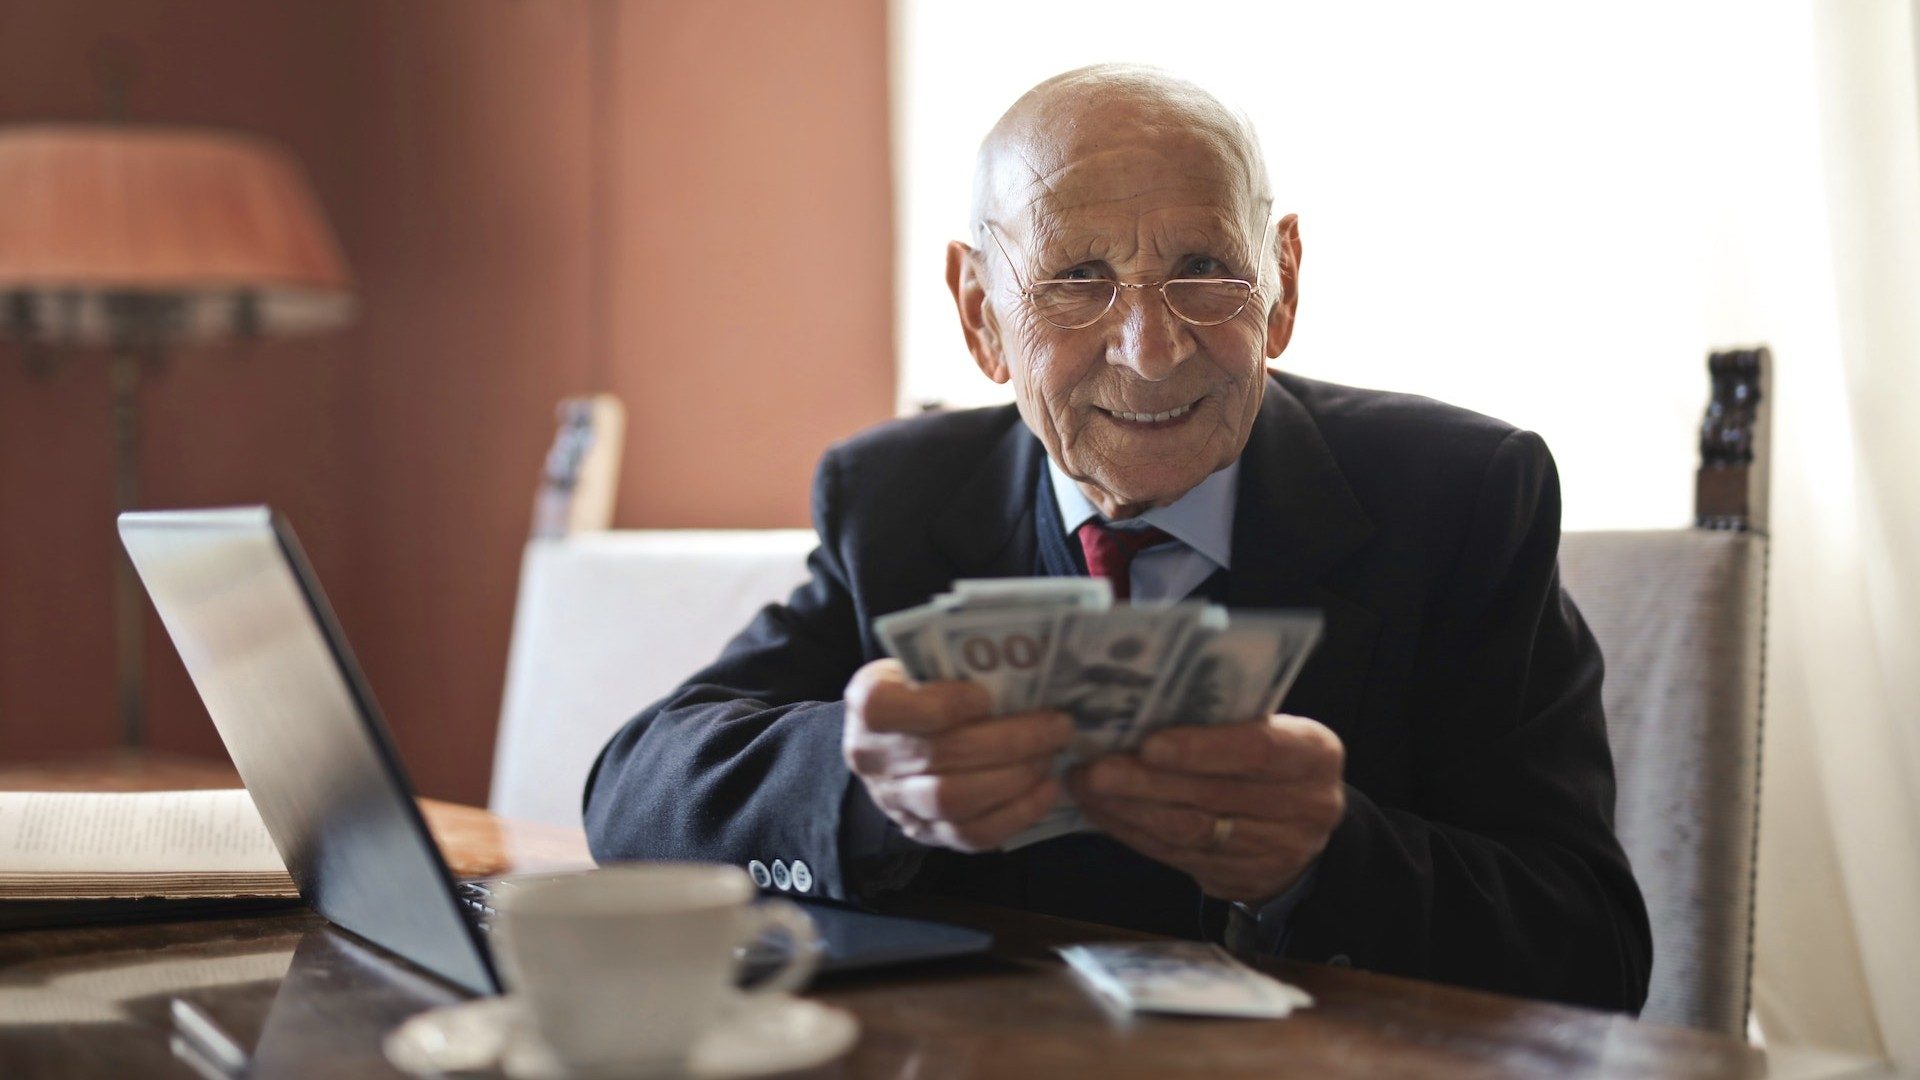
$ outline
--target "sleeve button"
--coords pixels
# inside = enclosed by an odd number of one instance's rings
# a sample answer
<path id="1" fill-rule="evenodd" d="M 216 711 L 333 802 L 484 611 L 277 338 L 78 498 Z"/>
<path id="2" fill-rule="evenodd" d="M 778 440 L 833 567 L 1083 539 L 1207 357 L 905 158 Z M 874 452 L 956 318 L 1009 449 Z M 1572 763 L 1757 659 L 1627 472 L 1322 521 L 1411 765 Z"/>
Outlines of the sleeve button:
<path id="1" fill-rule="evenodd" d="M 794 890 L 803 893 L 811 892 L 813 884 L 813 876 L 809 867 L 802 861 L 796 860 L 791 864 L 790 875 Z"/>
<path id="2" fill-rule="evenodd" d="M 791 878 L 789 869 L 783 861 L 776 859 L 771 863 L 771 876 L 774 885 L 782 891 L 787 891 L 791 885 Z"/>
<path id="3" fill-rule="evenodd" d="M 748 871 L 756 887 L 764 889 L 770 886 L 772 880 L 767 865 L 756 859 L 749 862 L 747 866 Z"/>

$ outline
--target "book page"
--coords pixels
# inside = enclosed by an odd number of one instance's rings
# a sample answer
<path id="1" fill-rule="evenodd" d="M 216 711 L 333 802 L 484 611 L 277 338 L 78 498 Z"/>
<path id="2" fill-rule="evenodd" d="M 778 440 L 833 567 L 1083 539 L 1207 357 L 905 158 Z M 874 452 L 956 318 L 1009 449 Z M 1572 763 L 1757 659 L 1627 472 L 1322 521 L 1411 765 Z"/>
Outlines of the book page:
<path id="1" fill-rule="evenodd" d="M 284 872 L 284 866 L 247 791 L 221 790 L 125 793 L 61 792 L 0 792 L 0 876 L 16 873 Z"/>

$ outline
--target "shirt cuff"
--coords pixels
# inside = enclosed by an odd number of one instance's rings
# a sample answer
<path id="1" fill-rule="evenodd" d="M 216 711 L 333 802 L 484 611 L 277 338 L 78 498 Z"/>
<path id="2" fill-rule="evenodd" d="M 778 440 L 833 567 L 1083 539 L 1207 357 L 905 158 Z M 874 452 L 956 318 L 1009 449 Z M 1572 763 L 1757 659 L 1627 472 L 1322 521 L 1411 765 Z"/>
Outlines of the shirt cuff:
<path id="1" fill-rule="evenodd" d="M 1284 947 L 1289 920 L 1294 911 L 1310 892 L 1317 877 L 1318 863 L 1316 859 L 1295 884 L 1276 897 L 1257 907 L 1236 901 L 1229 905 L 1227 935 L 1229 947 L 1239 951 L 1271 955 L 1277 954 Z"/>

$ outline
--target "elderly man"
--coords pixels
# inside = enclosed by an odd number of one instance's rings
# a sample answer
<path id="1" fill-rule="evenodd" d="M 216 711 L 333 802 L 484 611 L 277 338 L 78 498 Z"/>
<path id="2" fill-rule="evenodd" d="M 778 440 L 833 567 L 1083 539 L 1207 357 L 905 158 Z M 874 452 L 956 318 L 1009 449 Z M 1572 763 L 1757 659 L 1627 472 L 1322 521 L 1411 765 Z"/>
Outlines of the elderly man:
<path id="1" fill-rule="evenodd" d="M 713 664 L 628 724 L 605 749 L 588 784 L 585 816 L 596 857 L 776 862 L 798 892 L 857 899 L 893 889 L 933 892 L 1329 962 L 1612 1008 L 1637 1010 L 1646 995 L 1651 946 L 1644 905 L 1611 827 L 1613 778 L 1600 703 L 1601 656 L 1557 578 L 1558 492 L 1552 461 L 1537 435 L 1425 399 L 1336 386 L 1266 370 L 1288 345 L 1298 301 L 1301 242 L 1293 215 L 1274 220 L 1263 158 L 1250 127 L 1199 89 L 1148 69 L 1100 67 L 1063 74 L 1023 95 L 983 142 L 976 173 L 973 242 L 950 245 L 946 269 L 966 343 L 983 374 L 1014 389 L 1017 405 L 887 423 L 832 448 L 818 469 L 811 581 L 758 617 Z M 1140 600 L 1198 597 L 1241 608 L 1315 607 L 1326 613 L 1326 637 L 1278 715 L 1215 727 L 1174 727 L 1056 780 L 1050 765 L 1072 728 L 1057 712 L 990 716 L 986 694 L 968 682 L 914 683 L 875 641 L 873 619 L 922 602 L 957 578 L 1087 574 L 1089 561 Z M 996 851 L 1065 796 L 1099 831 Z"/>

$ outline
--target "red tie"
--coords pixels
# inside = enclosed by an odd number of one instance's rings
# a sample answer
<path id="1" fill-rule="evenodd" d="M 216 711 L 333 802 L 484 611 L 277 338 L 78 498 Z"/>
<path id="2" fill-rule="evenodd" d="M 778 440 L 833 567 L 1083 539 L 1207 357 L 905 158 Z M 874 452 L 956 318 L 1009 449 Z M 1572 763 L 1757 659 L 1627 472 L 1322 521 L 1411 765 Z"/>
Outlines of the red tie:
<path id="1" fill-rule="evenodd" d="M 1155 527 L 1131 529 L 1114 529 L 1104 526 L 1097 520 L 1090 520 L 1078 528 L 1077 532 L 1091 576 L 1106 578 L 1111 582 L 1115 599 L 1126 600 L 1130 594 L 1130 566 L 1136 554 L 1143 550 L 1174 539 L 1171 535 Z"/>

